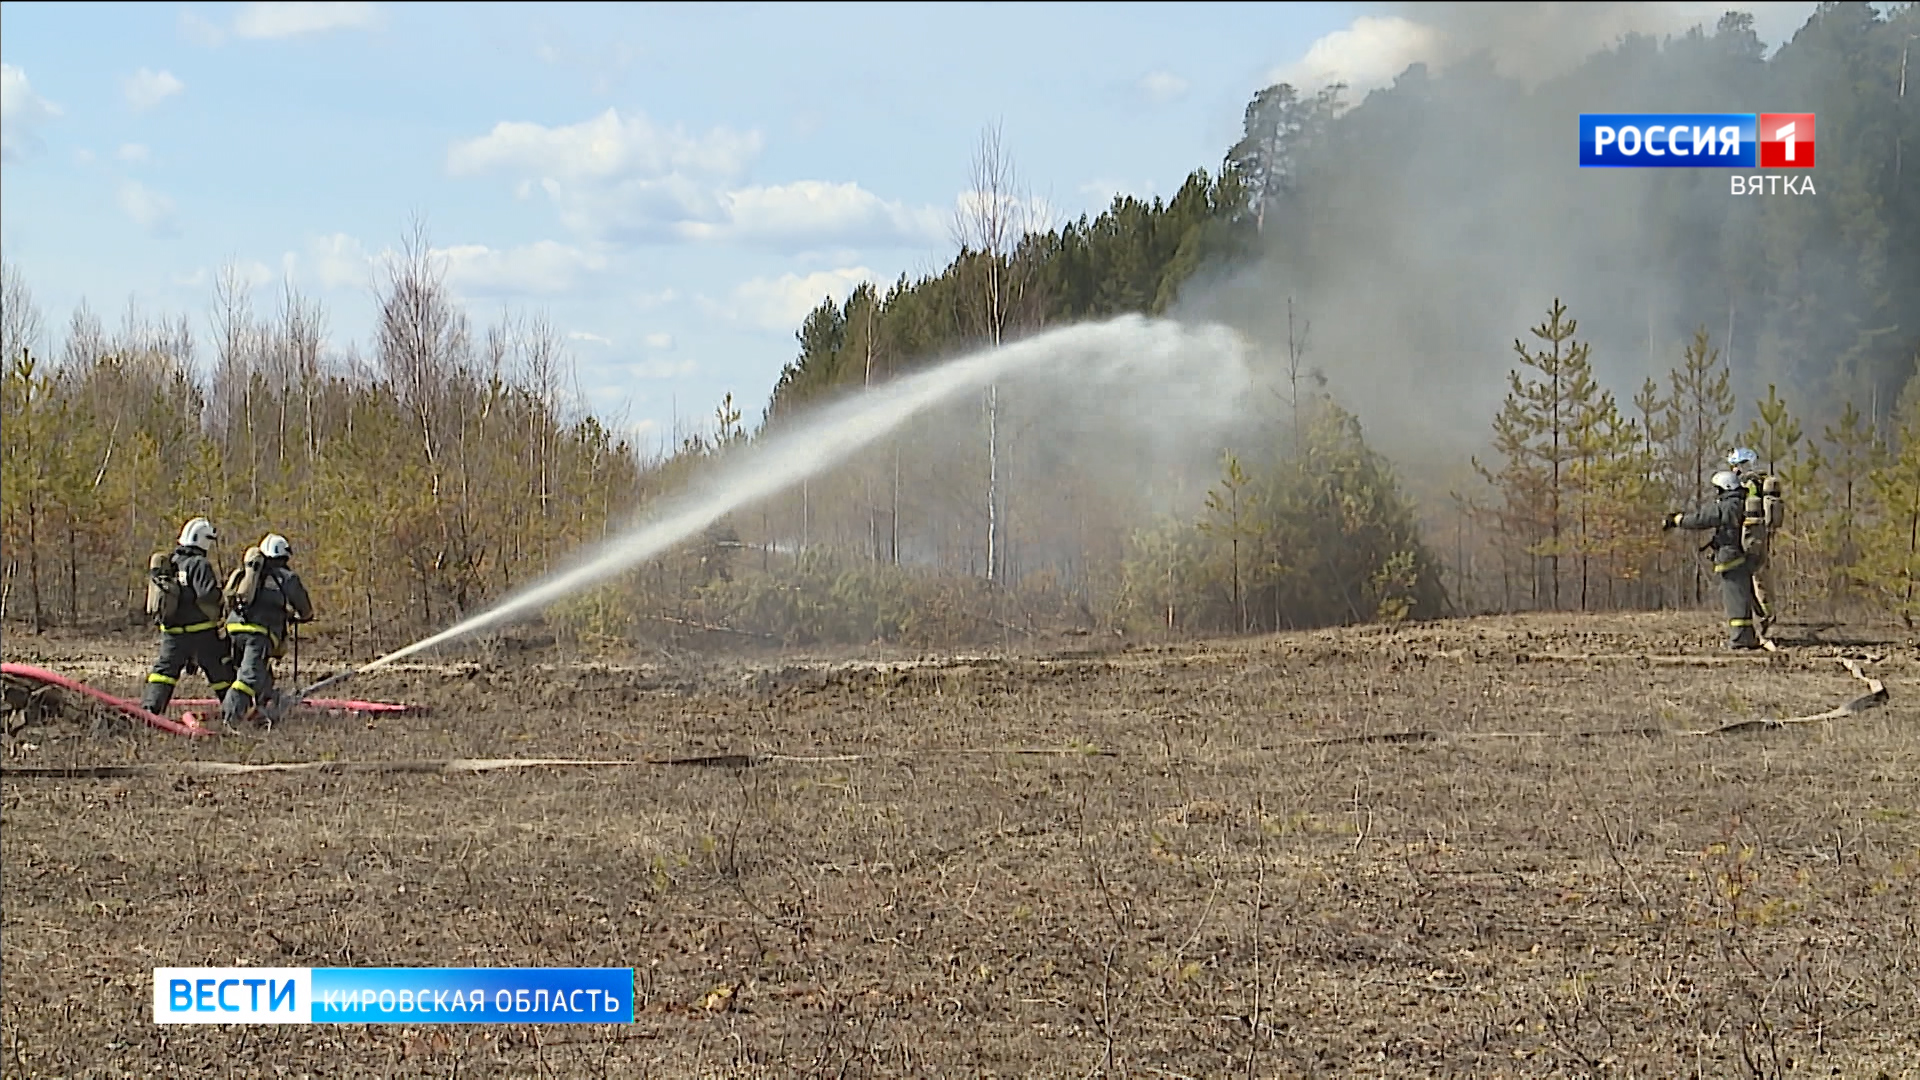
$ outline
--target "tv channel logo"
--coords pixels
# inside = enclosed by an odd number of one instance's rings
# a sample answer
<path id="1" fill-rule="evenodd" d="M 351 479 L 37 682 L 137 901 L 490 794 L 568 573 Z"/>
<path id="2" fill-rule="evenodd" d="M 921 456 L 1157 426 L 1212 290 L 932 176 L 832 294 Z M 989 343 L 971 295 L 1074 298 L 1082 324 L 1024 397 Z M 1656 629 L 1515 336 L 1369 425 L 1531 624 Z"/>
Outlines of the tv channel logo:
<path id="1" fill-rule="evenodd" d="M 1769 169 L 1814 169 L 1816 162 L 1816 143 L 1815 113 L 1800 114 L 1759 114 L 1759 167 Z"/>
<path id="2" fill-rule="evenodd" d="M 635 1006 L 632 968 L 154 968 L 153 1006 L 155 1024 L 486 1023 L 633 1023 Z"/>
<path id="3" fill-rule="evenodd" d="M 1584 168 L 1752 168 L 1814 169 L 1816 161 L 1815 116 L 1810 114 L 1580 114 L 1580 166 Z"/>

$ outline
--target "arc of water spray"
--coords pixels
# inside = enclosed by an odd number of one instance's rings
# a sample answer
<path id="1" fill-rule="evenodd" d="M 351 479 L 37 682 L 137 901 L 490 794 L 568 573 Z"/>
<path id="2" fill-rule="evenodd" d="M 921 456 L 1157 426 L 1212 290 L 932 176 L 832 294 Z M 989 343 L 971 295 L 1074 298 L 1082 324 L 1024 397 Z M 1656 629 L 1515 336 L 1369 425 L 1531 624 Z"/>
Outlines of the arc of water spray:
<path id="1" fill-rule="evenodd" d="M 748 449 L 693 492 L 679 498 L 653 520 L 600 546 L 578 565 L 503 600 L 494 607 L 438 633 L 326 681 L 330 682 L 374 669 L 501 622 L 625 570 L 694 535 L 732 511 L 775 494 L 842 461 L 929 408 L 962 393 L 1044 363 L 1078 359 L 1085 365 L 1072 371 L 1078 384 L 1176 373 L 1182 364 L 1199 359 L 1222 365 L 1235 386 L 1206 388 L 1206 392 L 1234 393 L 1246 384 L 1245 343 L 1236 332 L 1221 326 L 1186 327 L 1176 323 L 1130 315 L 1105 322 L 1066 327 L 996 349 L 972 354 L 877 387 L 826 409 L 807 422 Z"/>

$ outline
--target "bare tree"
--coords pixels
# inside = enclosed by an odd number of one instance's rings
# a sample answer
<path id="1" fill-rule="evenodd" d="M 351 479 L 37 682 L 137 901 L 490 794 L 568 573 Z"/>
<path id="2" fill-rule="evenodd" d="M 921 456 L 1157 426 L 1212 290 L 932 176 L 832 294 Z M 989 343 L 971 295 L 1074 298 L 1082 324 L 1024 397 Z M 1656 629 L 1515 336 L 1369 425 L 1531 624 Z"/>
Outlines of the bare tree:
<path id="1" fill-rule="evenodd" d="M 11 263 L 0 264 L 0 356 L 9 362 L 17 358 L 21 352 L 39 349 L 44 331 L 42 314 L 17 266 Z"/>
<path id="2" fill-rule="evenodd" d="M 215 375 L 211 400 L 211 425 L 225 452 L 221 455 L 223 464 L 233 460 L 236 439 L 244 433 L 250 499 L 258 501 L 258 466 L 253 394 L 258 335 L 251 304 L 251 288 L 236 265 L 229 261 L 216 278 L 213 315 Z"/>
<path id="3" fill-rule="evenodd" d="M 85 371 L 109 352 L 109 345 L 102 321 L 83 298 L 76 307 L 71 315 L 63 348 L 63 365 L 75 371 Z"/>
<path id="4" fill-rule="evenodd" d="M 964 262 L 972 260 L 978 268 L 976 319 L 982 336 L 994 349 L 1002 346 L 1009 316 L 1024 292 L 1025 278 L 1014 261 L 1016 249 L 1028 230 L 1030 200 L 1020 191 L 1013 163 L 1003 150 L 999 123 L 984 130 L 971 168 L 969 187 L 956 211 L 951 233 Z M 987 579 L 999 582 L 1003 573 L 1004 545 L 998 387 L 994 384 L 988 387 L 986 405 L 988 434 L 987 537 Z"/>
<path id="5" fill-rule="evenodd" d="M 283 382 L 297 387 L 301 410 L 302 450 L 309 468 L 318 454 L 316 405 L 321 388 L 321 352 L 326 330 L 326 316 L 318 301 L 304 297 L 289 280 L 285 286 L 279 336 L 284 353 Z M 292 387 L 284 387 L 281 401 L 283 433 L 285 415 Z"/>
<path id="6" fill-rule="evenodd" d="M 424 221 L 417 218 L 400 251 L 387 259 L 385 287 L 381 291 L 376 353 L 381 371 L 417 427 L 437 497 L 439 492 L 442 451 L 438 412 L 444 392 L 463 366 L 471 344 L 467 318 L 456 306 L 444 282 L 444 266 L 434 258 Z"/>
<path id="7" fill-rule="evenodd" d="M 521 350 L 524 366 L 524 385 L 539 406 L 529 413 L 534 430 L 529 433 L 534 457 L 535 500 L 543 518 L 551 516 L 553 492 L 552 459 L 558 432 L 555 427 L 562 415 L 561 391 L 568 375 L 565 348 L 562 338 L 545 315 L 530 318 L 522 327 Z"/>

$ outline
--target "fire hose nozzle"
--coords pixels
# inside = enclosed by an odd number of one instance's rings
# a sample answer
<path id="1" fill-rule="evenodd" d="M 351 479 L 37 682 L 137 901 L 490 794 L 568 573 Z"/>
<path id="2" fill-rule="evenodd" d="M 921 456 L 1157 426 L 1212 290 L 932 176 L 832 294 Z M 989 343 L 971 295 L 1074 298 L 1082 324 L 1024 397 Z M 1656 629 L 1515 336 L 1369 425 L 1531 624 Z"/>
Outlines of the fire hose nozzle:
<path id="1" fill-rule="evenodd" d="M 349 668 L 349 669 L 328 677 L 310 685 L 299 691 L 292 699 L 295 703 L 305 700 L 320 689 L 346 679 L 359 673 L 360 668 Z"/>

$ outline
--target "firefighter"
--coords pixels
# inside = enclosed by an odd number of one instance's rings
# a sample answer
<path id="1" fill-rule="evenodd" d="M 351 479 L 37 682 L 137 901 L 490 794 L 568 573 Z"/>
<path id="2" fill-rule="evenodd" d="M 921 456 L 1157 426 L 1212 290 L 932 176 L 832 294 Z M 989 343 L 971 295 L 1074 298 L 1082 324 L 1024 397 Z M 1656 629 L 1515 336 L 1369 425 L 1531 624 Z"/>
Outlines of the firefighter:
<path id="1" fill-rule="evenodd" d="M 229 727 L 250 716 L 257 704 L 270 720 L 284 713 L 285 704 L 274 701 L 271 660 L 283 655 L 290 623 L 311 621 L 313 614 L 310 597 L 298 575 L 288 567 L 292 548 L 284 536 L 268 533 L 257 547 L 249 550 L 242 565 L 230 578 L 225 592 L 231 614 L 225 626 L 239 667 L 224 700 L 224 716 Z"/>
<path id="2" fill-rule="evenodd" d="M 216 699 L 228 691 L 234 675 L 223 621 L 220 582 L 207 553 L 217 539 L 217 530 L 206 517 L 194 517 L 184 524 L 173 551 L 155 554 L 149 563 L 148 614 L 154 616 L 162 633 L 158 658 L 148 675 L 141 705 L 150 713 L 164 715 L 182 675 L 196 667 L 204 674 Z"/>
<path id="3" fill-rule="evenodd" d="M 1746 498 L 1743 545 L 1752 566 L 1756 613 L 1761 636 L 1765 637 L 1775 618 L 1772 564 L 1769 556 L 1773 529 L 1779 516 L 1778 482 L 1774 481 L 1769 492 L 1769 474 L 1759 467 L 1757 454 L 1749 448 L 1741 447 L 1728 452 L 1727 467 L 1739 477 Z"/>
<path id="4" fill-rule="evenodd" d="M 1712 551 L 1714 571 L 1720 576 L 1729 629 L 1729 649 L 1750 650 L 1761 648 L 1761 639 L 1755 628 L 1755 603 L 1753 589 L 1753 571 L 1741 541 L 1746 495 L 1739 477 L 1732 471 L 1723 470 L 1714 474 L 1711 481 L 1719 496 L 1689 513 L 1672 512 L 1663 520 L 1663 529 L 1713 530 L 1707 549 Z"/>

